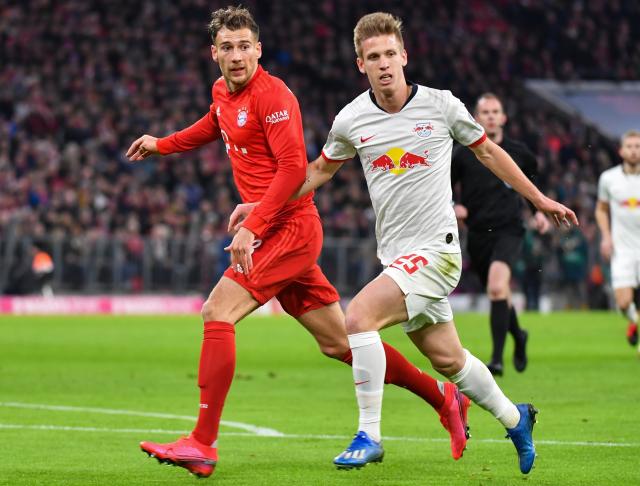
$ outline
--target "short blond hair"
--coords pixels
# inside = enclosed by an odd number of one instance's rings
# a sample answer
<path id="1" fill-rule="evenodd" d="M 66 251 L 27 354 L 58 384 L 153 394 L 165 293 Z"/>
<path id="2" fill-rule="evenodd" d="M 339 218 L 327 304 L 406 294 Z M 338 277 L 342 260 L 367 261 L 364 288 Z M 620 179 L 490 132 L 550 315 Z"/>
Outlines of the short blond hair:
<path id="1" fill-rule="evenodd" d="M 366 40 L 370 38 L 382 35 L 395 35 L 402 46 L 404 45 L 402 35 L 402 21 L 397 17 L 385 12 L 375 12 L 364 16 L 360 19 L 354 29 L 354 45 L 357 56 L 362 58 L 362 43 Z"/>
<path id="2" fill-rule="evenodd" d="M 621 136 L 620 142 L 622 146 L 626 140 L 626 139 L 634 137 L 640 137 L 640 131 L 638 130 L 632 129 L 627 131 Z"/>

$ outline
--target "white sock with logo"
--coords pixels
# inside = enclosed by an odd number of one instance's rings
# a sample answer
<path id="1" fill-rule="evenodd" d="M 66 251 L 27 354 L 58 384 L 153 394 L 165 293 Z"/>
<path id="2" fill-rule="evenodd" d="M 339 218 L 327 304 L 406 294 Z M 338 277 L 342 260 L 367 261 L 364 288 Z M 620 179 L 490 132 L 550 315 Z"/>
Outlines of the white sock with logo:
<path id="1" fill-rule="evenodd" d="M 504 394 L 498 386 L 491 373 L 485 365 L 468 351 L 465 349 L 466 360 L 462 370 L 449 379 L 457 385 L 460 391 L 466 395 L 475 403 L 492 414 L 497 419 L 507 428 L 513 428 L 518 424 L 520 417 L 520 413 L 516 407 Z"/>
<path id="2" fill-rule="evenodd" d="M 380 427 L 384 380 L 386 369 L 386 357 L 379 333 L 375 331 L 353 334 L 348 336 L 353 358 L 352 366 L 359 412 L 359 430 L 366 432 L 375 442 L 380 442 L 381 438 Z"/>
<path id="3" fill-rule="evenodd" d="M 623 311 L 623 313 L 629 321 L 637 324 L 638 322 L 638 314 L 635 303 L 631 302 L 627 309 Z"/>

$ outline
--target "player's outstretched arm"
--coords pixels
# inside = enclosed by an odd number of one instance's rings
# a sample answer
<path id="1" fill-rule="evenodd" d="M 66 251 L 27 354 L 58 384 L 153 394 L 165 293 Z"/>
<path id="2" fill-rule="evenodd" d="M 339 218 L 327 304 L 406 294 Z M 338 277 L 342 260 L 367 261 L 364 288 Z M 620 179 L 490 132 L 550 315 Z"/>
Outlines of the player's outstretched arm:
<path id="1" fill-rule="evenodd" d="M 600 251 L 602 256 L 606 261 L 610 260 L 613 250 L 613 245 L 611 237 L 609 214 L 609 202 L 598 200 L 596 204 L 595 215 L 596 222 L 601 232 L 601 236 Z"/>
<path id="2" fill-rule="evenodd" d="M 129 148 L 126 154 L 130 161 L 137 161 L 142 160 L 152 155 L 160 154 L 157 147 L 157 137 L 146 134 L 133 142 Z"/>
<path id="3" fill-rule="evenodd" d="M 136 161 L 144 159 L 152 155 L 163 155 L 195 149 L 219 138 L 221 134 L 217 121 L 210 111 L 200 119 L 188 127 L 163 138 L 159 138 L 148 135 L 144 135 L 132 143 L 126 154 L 130 161 Z"/>
<path id="4" fill-rule="evenodd" d="M 509 155 L 499 146 L 487 138 L 484 142 L 475 147 L 470 148 L 479 160 L 498 177 L 527 199 L 540 211 L 551 217 L 556 226 L 560 226 L 561 223 L 579 225 L 578 219 L 572 210 L 541 193 L 522 171 Z"/>

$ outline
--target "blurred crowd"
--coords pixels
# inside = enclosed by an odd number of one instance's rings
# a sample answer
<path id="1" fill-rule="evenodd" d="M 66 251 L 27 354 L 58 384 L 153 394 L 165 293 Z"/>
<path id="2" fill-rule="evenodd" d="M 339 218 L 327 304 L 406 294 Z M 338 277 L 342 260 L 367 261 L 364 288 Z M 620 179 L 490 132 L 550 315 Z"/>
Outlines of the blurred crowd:
<path id="1" fill-rule="evenodd" d="M 239 200 L 222 144 L 214 143 L 197 151 L 130 164 L 123 155 L 133 139 L 146 132 L 160 137 L 190 124 L 209 109 L 211 84 L 220 74 L 211 60 L 206 27 L 211 11 L 228 2 L 197 0 L 4 0 L 0 5 L 0 238 L 8 234 L 86 240 L 116 236 L 135 249 L 144 237 L 193 236 L 207 240 L 225 236 L 227 216 Z M 509 116 L 508 135 L 526 142 L 539 157 L 542 189 L 575 209 L 584 224 L 570 235 L 558 232 L 540 242 L 533 236 L 532 247 L 557 256 L 549 272 L 559 281 L 590 281 L 597 258 L 593 211 L 598 175 L 618 161 L 615 141 L 608 141 L 579 120 L 564 118 L 523 90 L 524 78 L 633 80 L 640 78 L 640 43 L 632 27 L 640 24 L 639 1 L 612 0 L 568 1 L 522 0 L 340 1 L 299 2 L 279 0 L 267 2 L 243 1 L 254 14 L 261 28 L 264 68 L 285 80 L 301 104 L 309 160 L 318 156 L 337 110 L 369 86 L 355 68 L 352 31 L 359 16 L 375 10 L 388 10 L 403 18 L 409 62 L 407 78 L 437 88 L 450 89 L 470 107 L 481 92 L 492 91 L 502 97 Z M 369 237 L 373 232 L 373 213 L 358 163 L 348 164 L 315 195 L 327 236 Z M 526 275 L 531 262 L 523 261 L 521 275 Z M 578 260 L 579 271 L 568 270 Z M 581 242 L 567 245 L 573 237 Z"/>

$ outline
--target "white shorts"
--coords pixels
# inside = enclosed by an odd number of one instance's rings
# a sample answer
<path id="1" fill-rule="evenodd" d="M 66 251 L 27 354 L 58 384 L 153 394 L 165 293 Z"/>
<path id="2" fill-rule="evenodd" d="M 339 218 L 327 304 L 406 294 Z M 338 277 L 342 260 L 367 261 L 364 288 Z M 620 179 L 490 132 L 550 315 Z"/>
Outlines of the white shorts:
<path id="1" fill-rule="evenodd" d="M 635 288 L 640 287 L 640 250 L 637 255 L 629 254 L 615 254 L 612 256 L 611 265 L 612 285 L 614 289 L 625 288 Z"/>
<path id="2" fill-rule="evenodd" d="M 408 317 L 408 321 L 401 324 L 406 333 L 418 330 L 427 325 L 448 322 L 454 318 L 447 296 L 454 290 L 458 283 L 461 275 L 462 261 L 460 253 L 442 253 L 424 250 L 417 250 L 400 257 L 381 272 L 393 279 L 404 293 Z"/>

